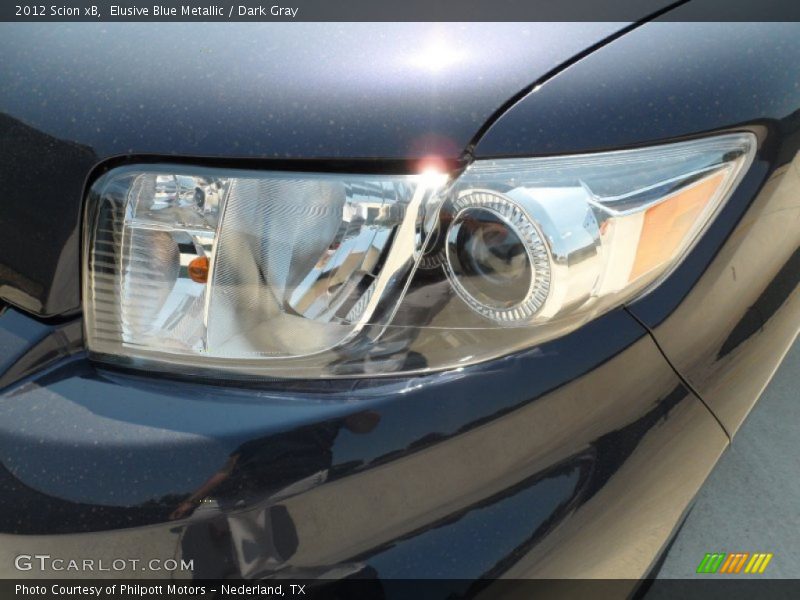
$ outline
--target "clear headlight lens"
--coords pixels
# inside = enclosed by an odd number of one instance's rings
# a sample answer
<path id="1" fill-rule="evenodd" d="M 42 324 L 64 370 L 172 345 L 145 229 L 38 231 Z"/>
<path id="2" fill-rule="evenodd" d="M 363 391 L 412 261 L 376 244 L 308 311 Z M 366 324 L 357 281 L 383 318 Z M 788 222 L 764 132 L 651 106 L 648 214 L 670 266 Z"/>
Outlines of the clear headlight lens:
<path id="1" fill-rule="evenodd" d="M 751 161 L 756 146 L 753 134 L 741 133 L 641 149 L 565 157 L 476 161 L 454 180 L 430 174 L 400 176 L 281 173 L 165 166 L 122 167 L 108 172 L 92 187 L 86 221 L 85 307 L 88 346 L 96 357 L 180 372 L 281 377 L 331 377 L 439 370 L 497 357 L 561 335 L 646 291 L 677 264 L 734 188 Z"/>

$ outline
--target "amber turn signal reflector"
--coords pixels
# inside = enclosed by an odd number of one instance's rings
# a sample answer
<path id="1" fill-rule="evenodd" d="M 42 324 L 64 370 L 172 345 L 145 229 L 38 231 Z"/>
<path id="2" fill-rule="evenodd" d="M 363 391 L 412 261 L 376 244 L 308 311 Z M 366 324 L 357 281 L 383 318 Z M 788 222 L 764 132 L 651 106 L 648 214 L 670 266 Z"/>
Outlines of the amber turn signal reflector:
<path id="1" fill-rule="evenodd" d="M 726 177 L 727 171 L 722 170 L 708 176 L 687 187 L 664 201 L 646 210 L 643 223 L 639 244 L 629 280 L 632 281 L 670 260 L 691 230 L 699 221 L 698 217 L 709 204 Z"/>
<path id="2" fill-rule="evenodd" d="M 188 266 L 188 274 L 192 281 L 205 284 L 208 280 L 209 270 L 209 259 L 204 256 L 193 259 Z"/>

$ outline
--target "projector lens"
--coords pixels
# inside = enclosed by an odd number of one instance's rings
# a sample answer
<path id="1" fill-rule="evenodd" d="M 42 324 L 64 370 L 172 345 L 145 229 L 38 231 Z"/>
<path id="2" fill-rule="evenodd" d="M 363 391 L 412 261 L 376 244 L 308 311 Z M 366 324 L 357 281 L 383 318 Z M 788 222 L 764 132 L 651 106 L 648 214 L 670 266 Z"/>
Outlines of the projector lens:
<path id="1" fill-rule="evenodd" d="M 451 226 L 448 238 L 448 249 L 454 276 L 468 294 L 478 302 L 488 307 L 506 309 L 523 302 L 530 291 L 533 275 L 530 259 L 524 244 L 512 227 L 499 215 L 490 210 L 482 208 L 470 208 L 461 212 Z"/>

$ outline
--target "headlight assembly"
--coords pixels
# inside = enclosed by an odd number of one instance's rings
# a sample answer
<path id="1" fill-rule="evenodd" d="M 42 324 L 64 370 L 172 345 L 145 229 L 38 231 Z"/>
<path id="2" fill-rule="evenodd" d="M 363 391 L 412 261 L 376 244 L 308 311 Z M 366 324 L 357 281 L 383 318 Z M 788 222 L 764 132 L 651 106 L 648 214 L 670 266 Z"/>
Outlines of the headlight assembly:
<path id="1" fill-rule="evenodd" d="M 92 186 L 86 214 L 84 298 L 88 347 L 97 359 L 196 374 L 315 378 L 421 372 L 456 367 L 500 356 L 569 332 L 589 320 L 646 292 L 677 264 L 723 204 L 751 162 L 756 143 L 753 134 L 737 133 L 647 148 L 564 157 L 475 161 L 453 180 L 430 174 L 396 176 L 263 172 L 168 165 L 127 166 L 109 171 Z"/>

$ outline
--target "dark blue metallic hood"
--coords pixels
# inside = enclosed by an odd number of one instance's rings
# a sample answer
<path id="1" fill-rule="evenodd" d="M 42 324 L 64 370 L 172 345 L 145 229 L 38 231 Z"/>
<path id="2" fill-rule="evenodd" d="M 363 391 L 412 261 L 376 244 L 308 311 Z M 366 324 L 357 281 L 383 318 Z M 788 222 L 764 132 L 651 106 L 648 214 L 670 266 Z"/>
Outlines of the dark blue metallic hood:
<path id="1" fill-rule="evenodd" d="M 489 117 L 511 97 L 571 57 L 624 27 L 620 23 L 463 24 L 280 23 L 214 24 L 187 23 L 61 24 L 5 24 L 0 39 L 2 59 L 0 110 L 55 138 L 88 147 L 100 158 L 122 154 L 146 154 L 278 158 L 408 158 L 433 152 L 456 157 Z"/>

